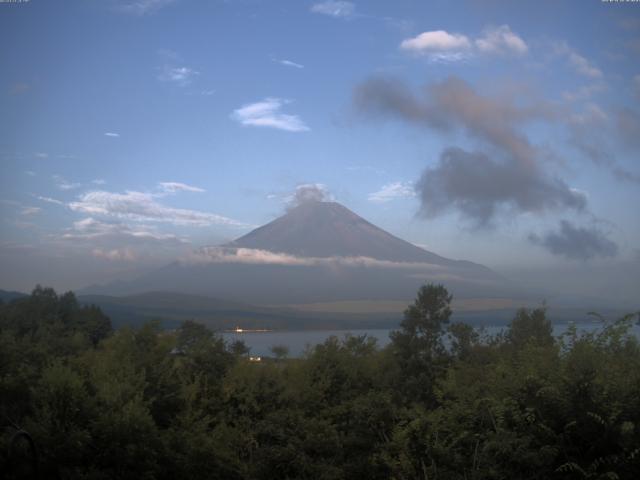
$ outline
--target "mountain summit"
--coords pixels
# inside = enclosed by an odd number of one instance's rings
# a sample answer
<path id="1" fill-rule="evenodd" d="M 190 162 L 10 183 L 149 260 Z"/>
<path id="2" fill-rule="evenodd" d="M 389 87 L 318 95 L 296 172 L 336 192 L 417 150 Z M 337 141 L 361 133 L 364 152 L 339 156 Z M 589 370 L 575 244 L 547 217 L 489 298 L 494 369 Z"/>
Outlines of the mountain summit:
<path id="1" fill-rule="evenodd" d="M 118 295 L 160 291 L 202 295 L 256 304 L 292 304 L 354 300 L 391 299 L 410 299 L 419 286 L 425 282 L 444 283 L 456 296 L 471 297 L 500 296 L 499 291 L 504 291 L 505 281 L 489 268 L 469 261 L 448 259 L 420 248 L 377 227 L 343 206 L 334 202 L 308 201 L 290 210 L 282 216 L 227 244 L 200 248 L 188 257 L 114 288 L 92 288 L 83 293 L 114 294 Z"/>
<path id="2" fill-rule="evenodd" d="M 449 265 L 452 261 L 434 254 L 392 235 L 367 221 L 342 205 L 335 202 L 310 201 L 297 206 L 282 216 L 225 245 L 229 247 L 259 249 L 305 257 L 369 257 L 374 259 L 401 262 L 423 262 L 441 265 Z"/>

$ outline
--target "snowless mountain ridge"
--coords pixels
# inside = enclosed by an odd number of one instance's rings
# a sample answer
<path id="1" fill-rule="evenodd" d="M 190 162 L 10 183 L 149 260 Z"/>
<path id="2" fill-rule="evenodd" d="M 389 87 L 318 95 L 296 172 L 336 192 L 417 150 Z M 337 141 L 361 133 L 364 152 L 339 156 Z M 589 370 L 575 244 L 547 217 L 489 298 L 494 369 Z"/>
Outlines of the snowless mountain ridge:
<path id="1" fill-rule="evenodd" d="M 312 201 L 297 206 L 284 215 L 223 246 L 222 247 L 256 249 L 302 257 L 365 257 L 394 262 L 428 263 L 436 265 L 456 267 L 478 265 L 471 262 L 448 259 L 418 247 L 391 234 L 374 225 L 337 202 Z"/>
<path id="2" fill-rule="evenodd" d="M 458 297 L 504 297 L 506 284 L 503 278 L 485 266 L 468 261 L 447 259 L 409 243 L 377 227 L 338 203 L 313 201 L 299 205 L 280 217 L 225 245 L 200 248 L 187 257 L 130 281 L 88 288 L 82 293 L 120 295 L 157 291 L 191 294 L 256 304 L 291 304 L 353 300 L 408 299 L 424 283 L 442 283 Z"/>

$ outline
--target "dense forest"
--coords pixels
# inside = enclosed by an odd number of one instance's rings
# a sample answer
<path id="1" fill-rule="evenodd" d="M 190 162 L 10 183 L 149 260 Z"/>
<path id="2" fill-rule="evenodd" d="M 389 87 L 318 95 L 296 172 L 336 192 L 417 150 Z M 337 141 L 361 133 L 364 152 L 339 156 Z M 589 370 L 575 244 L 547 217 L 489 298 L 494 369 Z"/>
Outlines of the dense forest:
<path id="1" fill-rule="evenodd" d="M 153 479 L 635 479 L 640 478 L 640 344 L 631 332 L 634 316 L 603 322 L 597 332 L 580 333 L 573 327 L 556 339 L 546 309 L 520 310 L 502 333 L 491 337 L 464 324 L 449 322 L 451 297 L 443 286 L 422 286 L 387 348 L 379 349 L 371 337 L 332 338 L 308 351 L 302 358 L 287 358 L 286 348 L 275 348 L 273 358 L 251 363 L 244 343 L 226 344 L 217 334 L 190 320 L 174 331 L 162 330 L 159 322 L 113 331 L 109 319 L 96 307 L 79 305 L 73 293 L 57 294 L 52 289 L 37 287 L 30 296 L 0 305 L 0 469 L 6 478 Z"/>

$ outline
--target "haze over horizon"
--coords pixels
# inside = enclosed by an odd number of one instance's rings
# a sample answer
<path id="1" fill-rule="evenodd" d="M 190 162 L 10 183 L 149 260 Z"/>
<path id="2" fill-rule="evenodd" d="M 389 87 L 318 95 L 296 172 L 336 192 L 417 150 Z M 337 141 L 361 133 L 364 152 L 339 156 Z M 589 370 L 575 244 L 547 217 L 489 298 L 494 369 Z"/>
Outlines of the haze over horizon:
<path id="1" fill-rule="evenodd" d="M 545 292 L 631 304 L 637 301 L 640 282 L 640 218 L 634 206 L 640 203 L 640 4 L 593 1 L 534 2 L 468 1 L 452 7 L 451 2 L 377 1 L 258 1 L 133 0 L 49 2 L 33 0 L 23 3 L 0 3 L 0 181 L 0 289 L 29 291 L 37 282 L 63 290 L 135 277 L 160 267 L 200 247 L 227 243 L 272 220 L 303 201 L 337 201 L 380 228 L 440 256 L 484 264 L 522 286 Z"/>

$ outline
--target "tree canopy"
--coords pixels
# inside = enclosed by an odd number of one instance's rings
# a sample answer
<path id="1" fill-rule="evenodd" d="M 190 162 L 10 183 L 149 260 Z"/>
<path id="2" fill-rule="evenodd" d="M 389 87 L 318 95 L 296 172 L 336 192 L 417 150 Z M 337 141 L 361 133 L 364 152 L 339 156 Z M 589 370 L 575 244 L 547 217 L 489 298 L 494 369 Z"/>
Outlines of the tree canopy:
<path id="1" fill-rule="evenodd" d="M 463 323 L 450 323 L 452 297 L 442 285 L 426 285 L 420 289 L 388 347 L 381 349 L 370 336 L 333 337 L 309 350 L 303 358 L 291 358 L 282 346 L 273 346 L 274 358 L 250 363 L 246 344 L 226 344 L 220 336 L 191 320 L 174 331 L 163 330 L 157 321 L 138 328 L 112 329 L 108 318 L 97 307 L 80 305 L 73 293 L 60 294 L 38 286 L 29 297 L 0 305 L 0 471 L 9 479 L 23 478 L 260 479 L 632 479 L 640 478 L 640 346 L 632 331 L 633 317 L 603 322 L 598 330 L 584 334 L 571 326 L 563 336 L 554 338 L 547 309 L 519 310 L 503 334 L 488 336 Z"/>

